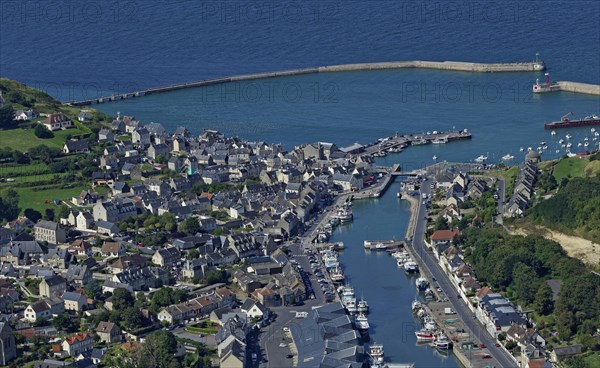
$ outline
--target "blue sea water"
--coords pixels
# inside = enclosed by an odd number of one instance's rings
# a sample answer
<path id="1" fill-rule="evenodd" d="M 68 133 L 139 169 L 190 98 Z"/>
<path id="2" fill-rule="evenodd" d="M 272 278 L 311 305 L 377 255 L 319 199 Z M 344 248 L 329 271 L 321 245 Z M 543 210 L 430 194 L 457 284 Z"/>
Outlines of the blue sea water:
<path id="1" fill-rule="evenodd" d="M 19 80 L 46 90 L 63 101 L 84 97 L 92 97 L 148 87 L 229 75 L 333 64 L 401 60 L 447 60 L 489 62 L 507 62 L 532 60 L 536 51 L 540 52 L 557 80 L 570 80 L 595 83 L 600 82 L 600 2 L 596 0 L 534 0 L 493 2 L 469 0 L 400 0 L 333 0 L 315 1 L 275 0 L 255 1 L 225 0 L 219 1 L 163 0 L 30 0 L 26 1 L 4 0 L 0 8 L 0 76 Z"/>
<path id="2" fill-rule="evenodd" d="M 64 101 L 106 95 L 149 87 L 231 75 L 333 64 L 419 59 L 488 62 L 529 61 L 539 51 L 549 67 L 553 79 L 600 83 L 600 2 L 596 0 L 507 1 L 503 2 L 354 0 L 346 1 L 163 1 L 153 0 L 63 1 L 6 1 L 0 2 L 0 76 L 15 79 L 46 91 Z M 536 149 L 542 140 L 549 143 L 543 158 L 553 158 L 566 131 L 553 136 L 542 125 L 573 110 L 577 116 L 600 112 L 599 97 L 562 93 L 532 96 L 531 85 L 541 73 L 480 74 L 419 70 L 392 70 L 309 75 L 236 83 L 173 92 L 96 106 L 104 112 L 134 115 L 144 122 L 162 122 L 169 130 L 183 124 L 198 134 L 205 127 L 250 139 L 284 143 L 289 148 L 300 143 L 330 141 L 342 146 L 356 142 L 367 143 L 387 135 L 466 128 L 473 133 L 473 140 L 443 145 L 415 147 L 379 160 L 383 164 L 399 163 L 406 168 L 419 167 L 437 160 L 472 160 L 483 153 L 496 162 L 507 152 L 523 160 L 519 147 Z M 379 200 L 356 203 L 354 224 L 338 229 L 333 239 L 345 241 L 350 248 L 341 256 L 348 276 L 359 293 L 364 292 L 374 309 L 372 338 L 386 345 L 386 355 L 395 361 L 416 361 L 418 367 L 456 367 L 456 361 L 437 356 L 427 347 L 414 348 L 414 335 L 397 333 L 414 322 L 408 312 L 415 288 L 385 255 L 364 255 L 360 242 L 366 238 L 402 238 L 409 217 L 405 202 L 396 200 L 393 189 Z M 569 130 L 575 145 L 592 134 L 587 128 Z"/>

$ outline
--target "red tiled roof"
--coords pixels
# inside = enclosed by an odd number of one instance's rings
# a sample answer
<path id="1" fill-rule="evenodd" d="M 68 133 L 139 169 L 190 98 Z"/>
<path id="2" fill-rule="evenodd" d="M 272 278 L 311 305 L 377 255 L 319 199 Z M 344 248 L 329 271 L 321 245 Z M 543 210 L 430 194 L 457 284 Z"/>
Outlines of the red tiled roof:
<path id="1" fill-rule="evenodd" d="M 80 342 L 92 337 L 91 333 L 87 332 L 83 332 L 85 333 L 78 333 L 74 335 L 68 336 L 64 340 L 70 345 L 72 345 L 77 342 Z"/>
<path id="2" fill-rule="evenodd" d="M 451 240 L 456 236 L 459 234 L 458 230 L 437 230 L 432 234 L 431 239 L 432 240 L 441 240 L 439 241 L 447 240 Z"/>

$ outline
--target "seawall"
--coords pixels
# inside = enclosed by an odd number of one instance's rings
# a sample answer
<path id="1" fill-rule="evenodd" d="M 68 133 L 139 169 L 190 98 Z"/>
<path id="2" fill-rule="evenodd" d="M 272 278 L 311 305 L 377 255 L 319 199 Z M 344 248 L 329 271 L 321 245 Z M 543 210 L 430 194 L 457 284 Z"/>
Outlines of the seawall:
<path id="1" fill-rule="evenodd" d="M 589 84 L 585 83 L 565 81 L 560 81 L 556 83 L 558 83 L 561 91 L 565 91 L 569 92 L 587 94 L 600 96 L 600 85 Z"/>
<path id="2" fill-rule="evenodd" d="M 356 71 L 412 68 L 470 72 L 525 72 L 540 71 L 545 69 L 545 65 L 541 62 L 495 63 L 488 64 L 482 63 L 447 61 L 399 61 L 395 62 L 384 62 L 370 63 L 348 64 L 307 68 L 250 74 L 226 77 L 186 83 L 182 83 L 152 88 L 115 95 L 76 101 L 65 102 L 64 105 L 81 106 L 138 97 L 145 95 L 182 89 L 206 86 L 241 81 L 264 79 L 307 74 Z"/>

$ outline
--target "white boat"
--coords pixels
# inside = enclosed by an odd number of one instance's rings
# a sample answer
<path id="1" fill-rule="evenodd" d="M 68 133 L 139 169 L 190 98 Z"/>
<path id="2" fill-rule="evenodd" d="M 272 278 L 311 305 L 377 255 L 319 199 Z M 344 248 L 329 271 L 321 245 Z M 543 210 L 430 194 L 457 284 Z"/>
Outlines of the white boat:
<path id="1" fill-rule="evenodd" d="M 422 306 L 421 302 L 415 299 L 412 303 L 411 306 L 413 312 L 414 312 L 418 311 L 421 307 Z"/>
<path id="2" fill-rule="evenodd" d="M 592 128 L 589 130 L 593 133 L 596 131 L 595 128 Z"/>
<path id="3" fill-rule="evenodd" d="M 369 355 L 371 359 L 371 363 L 375 365 L 379 365 L 383 363 L 384 361 L 384 356 L 383 345 L 374 343 L 369 348 Z"/>
<path id="4" fill-rule="evenodd" d="M 569 142 L 566 146 L 567 148 L 571 148 L 572 146 L 571 142 L 570 144 Z"/>
<path id="5" fill-rule="evenodd" d="M 522 147 L 521 146 L 519 150 L 521 151 L 519 152 L 524 152 L 524 148 Z"/>
<path id="6" fill-rule="evenodd" d="M 411 145 L 424 145 L 430 143 L 428 140 L 422 139 L 419 139 L 412 141 Z"/>
<path id="7" fill-rule="evenodd" d="M 350 314 L 354 314 L 357 312 L 356 299 L 350 299 L 344 303 L 344 305 L 346 309 Z"/>
<path id="8" fill-rule="evenodd" d="M 358 303 L 357 306 L 357 312 L 362 313 L 368 313 L 369 309 L 369 307 L 367 302 L 365 299 L 361 298 Z"/>
<path id="9" fill-rule="evenodd" d="M 556 134 L 555 130 L 554 132 L 553 130 L 551 133 L 552 136 L 555 136 Z"/>
<path id="10" fill-rule="evenodd" d="M 434 144 L 444 144 L 448 143 L 448 137 L 446 136 L 438 138 L 432 140 L 431 143 Z"/>
<path id="11" fill-rule="evenodd" d="M 481 155 L 474 160 L 474 161 L 480 163 L 485 162 L 488 158 L 487 156 Z"/>
<path id="12" fill-rule="evenodd" d="M 432 158 L 434 161 L 437 160 L 437 156 L 434 155 Z"/>
<path id="13" fill-rule="evenodd" d="M 369 328 L 369 326 L 368 319 L 364 313 L 359 313 L 355 319 L 357 329 L 360 330 L 368 330 Z"/>
<path id="14" fill-rule="evenodd" d="M 334 217 L 338 219 L 341 223 L 349 222 L 353 220 L 353 216 L 352 212 L 348 207 L 344 207 L 339 209 Z"/>
<path id="15" fill-rule="evenodd" d="M 569 140 L 573 137 L 569 134 L 566 134 L 565 136 L 567 140 Z"/>
<path id="16" fill-rule="evenodd" d="M 562 140 L 561 138 L 559 141 L 559 144 L 563 144 L 564 142 L 563 138 Z"/>
<path id="17" fill-rule="evenodd" d="M 502 155 L 502 160 L 505 161 L 510 161 L 514 159 L 515 157 L 513 155 L 507 154 L 503 156 Z"/>
<path id="18" fill-rule="evenodd" d="M 587 141 L 585 141 L 584 144 L 585 147 L 588 147 L 589 146 L 589 142 Z"/>
<path id="19" fill-rule="evenodd" d="M 406 273 L 413 274 L 411 273 L 415 273 L 419 272 L 417 263 L 412 260 L 409 260 L 405 262 L 403 267 L 404 267 Z"/>
<path id="20" fill-rule="evenodd" d="M 425 278 L 421 276 L 420 277 L 416 279 L 415 284 L 418 292 L 419 291 L 425 291 L 427 288 L 429 284 L 426 278 Z"/>
<path id="21" fill-rule="evenodd" d="M 438 335 L 433 343 L 434 347 L 435 347 L 442 350 L 447 350 L 452 349 L 452 341 L 451 341 L 443 334 L 439 334 L 441 335 Z"/>
<path id="22" fill-rule="evenodd" d="M 345 277 L 344 276 L 343 272 L 338 268 L 336 268 L 332 270 L 330 274 L 330 277 L 332 281 L 338 283 L 343 282 Z"/>
<path id="23" fill-rule="evenodd" d="M 578 143 L 577 147 L 581 147 L 584 145 L 582 143 Z"/>

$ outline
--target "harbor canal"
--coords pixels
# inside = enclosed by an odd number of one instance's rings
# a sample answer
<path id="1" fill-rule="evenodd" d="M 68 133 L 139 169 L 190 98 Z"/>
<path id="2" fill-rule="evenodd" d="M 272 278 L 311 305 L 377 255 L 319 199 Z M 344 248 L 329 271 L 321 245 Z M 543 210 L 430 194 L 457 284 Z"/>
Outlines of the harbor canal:
<path id="1" fill-rule="evenodd" d="M 353 202 L 353 222 L 339 226 L 333 234 L 331 241 L 342 241 L 345 245 L 344 251 L 340 253 L 339 259 L 347 280 L 354 288 L 357 299 L 364 297 L 370 305 L 369 327 L 370 342 L 383 343 L 386 363 L 414 363 L 417 368 L 460 367 L 452 353 L 441 352 L 426 344 L 418 344 L 414 332 L 421 328 L 419 321 L 414 318 L 411 311 L 411 304 L 417 295 L 415 284 L 416 276 L 407 276 L 402 268 L 397 267 L 395 260 L 386 252 L 364 250 L 364 240 L 400 240 L 404 238 L 410 217 L 409 203 L 396 197 L 400 181 L 396 180 L 381 198 L 360 200 Z"/>

